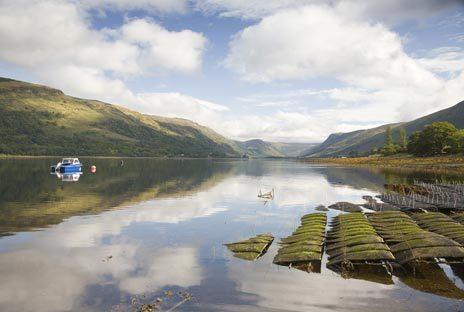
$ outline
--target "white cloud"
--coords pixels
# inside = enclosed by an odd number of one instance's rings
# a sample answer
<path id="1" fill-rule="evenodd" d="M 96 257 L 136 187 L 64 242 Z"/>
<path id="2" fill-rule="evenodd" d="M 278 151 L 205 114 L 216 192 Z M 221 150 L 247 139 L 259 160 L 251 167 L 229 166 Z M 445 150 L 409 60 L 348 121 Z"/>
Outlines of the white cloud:
<path id="1" fill-rule="evenodd" d="M 292 81 L 296 80 L 313 81 L 317 78 L 330 78 L 338 80 L 343 86 L 338 88 L 323 90 L 298 90 L 277 97 L 280 101 L 290 99 L 297 96 L 306 97 L 316 96 L 325 97 L 328 108 L 299 112 L 281 112 L 266 118 L 256 118 L 264 122 L 257 124 L 256 133 L 274 133 L 280 137 L 285 133 L 289 138 L 293 135 L 308 138 L 317 138 L 330 129 L 355 129 L 387 122 L 409 120 L 451 105 L 457 103 L 462 95 L 458 86 L 462 86 L 462 50 L 443 51 L 428 59 L 415 59 L 406 54 L 400 37 L 383 25 L 360 20 L 340 13 L 340 8 L 313 5 L 295 10 L 287 10 L 266 17 L 257 23 L 236 34 L 230 44 L 230 51 L 225 62 L 226 67 L 237 72 L 243 80 L 254 83 L 269 83 L 275 81 Z M 448 80 L 433 73 L 437 71 L 456 73 Z M 267 101 L 276 102 L 275 98 L 268 98 Z M 246 129 L 242 129 L 239 135 L 243 136 Z"/>
<path id="2" fill-rule="evenodd" d="M 119 28 L 98 30 L 91 27 L 85 11 L 74 3 L 62 0 L 41 1 L 7 0 L 0 2 L 0 59 L 35 73 L 43 81 L 63 89 L 68 93 L 108 100 L 114 100 L 125 94 L 124 98 L 129 99 L 132 95 L 120 78 L 169 71 L 191 73 L 200 69 L 207 38 L 201 34 L 190 30 L 170 31 L 150 19 L 140 19 L 128 20 Z"/>
<path id="3" fill-rule="evenodd" d="M 402 79 L 405 74 L 416 77 L 420 75 L 421 80 L 433 80 L 433 76 L 418 65 L 405 54 L 399 37 L 380 24 L 372 24 L 343 17 L 330 8 L 318 6 L 309 6 L 302 9 L 287 11 L 270 16 L 265 18 L 257 24 L 249 27 L 237 34 L 230 44 L 231 48 L 225 63 L 227 67 L 240 73 L 245 80 L 253 82 L 269 82 L 275 80 L 302 79 L 324 76 L 334 76 L 346 82 L 356 81 L 366 87 L 379 87 L 387 80 L 392 81 Z"/>
<path id="4" fill-rule="evenodd" d="M 285 9 L 294 8 L 306 4 L 316 2 L 322 2 L 318 0 L 256 0 L 252 1 L 248 0 L 198 0 L 195 4 L 196 9 L 208 14 L 211 14 L 219 12 L 221 16 L 228 17 L 236 17 L 248 19 L 256 19 L 276 12 L 277 11 Z"/>
<path id="5" fill-rule="evenodd" d="M 460 1 L 458 0 L 409 0 L 406 2 L 402 0 L 378 0 L 374 1 L 356 0 L 252 0 L 197 0 L 195 7 L 199 10 L 209 14 L 218 13 L 222 16 L 227 17 L 236 17 L 246 19 L 259 19 L 285 10 L 299 8 L 308 5 L 326 5 L 340 11 L 349 16 L 391 23 L 396 23 L 412 19 L 416 20 L 430 16 L 437 13 L 442 10 L 455 7 Z"/>
<path id="6" fill-rule="evenodd" d="M 87 8 L 107 9 L 122 10 L 130 10 L 141 9 L 149 11 L 164 13 L 186 13 L 188 6 L 188 0 L 71 0 L 78 4 Z"/>
<path id="7" fill-rule="evenodd" d="M 420 19 L 454 6 L 458 1 L 419 0 L 405 1 L 317 0 L 233 0 L 169 0 L 114 0 L 50 0 L 46 1 L 0 0 L 0 61 L 17 66 L 35 75 L 40 82 L 59 88 L 68 94 L 120 104 L 149 114 L 190 119 L 212 128 L 222 134 L 237 139 L 263 138 L 268 140 L 303 141 L 321 141 L 331 132 L 345 131 L 413 118 L 459 102 L 463 83 L 462 73 L 464 57 L 461 50 L 441 50 L 416 60 L 403 50 L 404 40 L 389 28 L 392 24 L 411 19 Z M 336 87 L 318 90 L 309 88 L 288 91 L 263 98 L 248 96 L 249 113 L 169 90 L 163 93 L 146 91 L 138 94 L 131 91 L 125 82 L 132 78 L 148 76 L 162 77 L 167 73 L 195 74 L 201 69 L 207 41 L 203 34 L 189 30 L 171 31 L 149 18 L 125 19 L 122 25 L 112 28 L 96 29 L 91 26 L 92 10 L 141 10 L 150 13 L 183 13 L 192 7 L 202 12 L 252 19 L 257 22 L 236 35 L 230 44 L 230 51 L 224 64 L 249 82 L 291 82 L 298 80 L 310 83 L 320 78 L 337 79 Z M 318 100 L 317 108 L 310 107 L 313 100 Z"/>
<path id="8" fill-rule="evenodd" d="M 157 24 L 145 19 L 139 19 L 130 21 L 122 26 L 122 39 L 130 43 L 138 45 L 140 56 L 139 62 L 142 67 L 155 68 L 163 68 L 168 70 L 184 72 L 192 72 L 196 71 L 200 68 L 202 55 L 206 43 L 206 39 L 202 34 L 187 30 L 176 32 L 169 31 Z"/>
<path id="9" fill-rule="evenodd" d="M 458 73 L 464 70 L 464 50 L 459 47 L 443 47 L 432 50 L 429 57 L 422 58 L 418 60 L 424 67 L 434 72 L 443 73 Z"/>
<path id="10" fill-rule="evenodd" d="M 219 125 L 219 121 L 225 117 L 220 114 L 227 111 L 229 111 L 228 107 L 178 93 L 145 93 L 139 94 L 137 104 L 133 107 L 139 111 L 148 114 L 169 117 L 175 117 L 188 119 L 204 125 L 213 126 Z M 225 130 L 220 128 L 215 128 L 219 130 Z"/>

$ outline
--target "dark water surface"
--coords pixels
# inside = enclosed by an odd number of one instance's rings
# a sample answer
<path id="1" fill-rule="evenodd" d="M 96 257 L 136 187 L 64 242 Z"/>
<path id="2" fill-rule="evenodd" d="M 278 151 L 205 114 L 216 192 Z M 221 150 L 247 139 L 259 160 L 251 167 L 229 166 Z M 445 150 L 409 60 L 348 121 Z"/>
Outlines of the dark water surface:
<path id="1" fill-rule="evenodd" d="M 159 297 L 161 310 L 166 311 L 176 306 L 177 311 L 464 311 L 464 266 L 430 265 L 418 268 L 415 273 L 396 271 L 393 276 L 377 272 L 369 272 L 347 279 L 327 269 L 323 260 L 321 274 L 310 273 L 271 264 L 278 247 L 275 242 L 263 257 L 253 262 L 237 259 L 222 245 L 261 233 L 270 232 L 278 239 L 287 236 L 298 226 L 300 216 L 311 211 L 319 204 L 328 205 L 338 201 L 363 202 L 360 196 L 380 194 L 385 182 L 411 182 L 415 179 L 432 180 L 437 176 L 308 165 L 290 161 L 255 160 L 241 161 L 125 159 L 123 167 L 117 159 L 81 159 L 86 166 L 83 176 L 64 178 L 78 181 L 68 182 L 48 173 L 48 167 L 59 159 L 0 159 L 0 311 L 136 311 L 143 303 L 153 303 Z M 267 202 L 256 197 L 259 190 L 267 191 L 275 188 L 275 199 Z M 89 165 L 97 165 L 97 174 L 88 173 Z M 194 298 L 184 302 L 187 292 Z M 333 216 L 340 212 L 330 210 L 329 215 Z"/>

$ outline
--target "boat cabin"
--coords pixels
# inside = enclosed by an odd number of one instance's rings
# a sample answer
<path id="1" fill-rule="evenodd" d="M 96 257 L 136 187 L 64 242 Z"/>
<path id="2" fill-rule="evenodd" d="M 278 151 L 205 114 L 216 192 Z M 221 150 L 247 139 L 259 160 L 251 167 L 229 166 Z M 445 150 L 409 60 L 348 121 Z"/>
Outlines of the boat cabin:
<path id="1" fill-rule="evenodd" d="M 76 165 L 80 164 L 80 160 L 79 162 L 78 158 L 63 158 L 61 163 L 63 164 L 61 165 L 69 165 L 73 164 Z"/>

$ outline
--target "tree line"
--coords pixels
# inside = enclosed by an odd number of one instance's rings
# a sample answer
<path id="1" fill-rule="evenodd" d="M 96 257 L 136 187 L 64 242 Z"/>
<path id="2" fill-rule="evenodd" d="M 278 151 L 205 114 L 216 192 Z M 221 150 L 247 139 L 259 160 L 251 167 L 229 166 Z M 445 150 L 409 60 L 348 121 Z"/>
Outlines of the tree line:
<path id="1" fill-rule="evenodd" d="M 401 153 L 408 153 L 417 156 L 433 156 L 440 155 L 455 154 L 464 152 L 464 130 L 457 129 L 454 125 L 448 122 L 435 122 L 429 125 L 428 125 L 421 131 L 417 131 L 413 133 L 408 137 L 405 129 L 400 127 L 399 134 L 399 140 L 395 142 L 393 139 L 392 131 L 391 127 L 387 127 L 385 134 L 385 145 L 377 151 L 386 156 Z"/>

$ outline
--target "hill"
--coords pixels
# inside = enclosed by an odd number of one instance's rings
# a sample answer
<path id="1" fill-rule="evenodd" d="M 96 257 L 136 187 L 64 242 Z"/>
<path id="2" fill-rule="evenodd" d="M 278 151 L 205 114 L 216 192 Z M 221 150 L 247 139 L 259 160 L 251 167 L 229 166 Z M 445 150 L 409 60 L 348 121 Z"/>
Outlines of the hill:
<path id="1" fill-rule="evenodd" d="M 396 141 L 399 137 L 399 132 L 400 128 L 404 128 L 409 135 L 416 131 L 422 130 L 425 126 L 434 122 L 447 121 L 453 124 L 458 128 L 464 128 L 464 101 L 463 101 L 451 107 L 414 120 L 409 122 L 401 123 L 389 124 L 374 128 L 346 133 L 340 133 L 332 134 L 322 143 L 313 148 L 309 153 L 305 153 L 305 157 L 327 157 L 346 156 L 353 152 L 365 154 L 374 148 L 383 146 L 386 127 L 390 126 L 392 130 L 392 135 Z"/>
<path id="2" fill-rule="evenodd" d="M 62 91 L 47 87 L 4 78 L 0 78 L 0 154 L 35 155 L 67 155 L 140 156 L 176 156 L 183 155 L 192 157 L 221 156 L 239 156 L 241 152 L 236 150 L 234 142 L 225 138 L 212 130 L 185 119 L 167 118 L 141 114 L 122 107 L 93 100 L 81 99 L 65 95 Z"/>
<path id="3" fill-rule="evenodd" d="M 101 156 L 171 156 L 202 157 L 212 156 L 219 157 L 238 157 L 246 153 L 252 157 L 297 157 L 312 144 L 267 142 L 260 140 L 252 140 L 243 142 L 227 139 L 211 129 L 185 119 L 146 115 L 118 106 L 94 100 L 82 99 L 65 95 L 62 91 L 48 87 L 0 77 L 0 154 L 21 155 L 58 155 Z"/>

